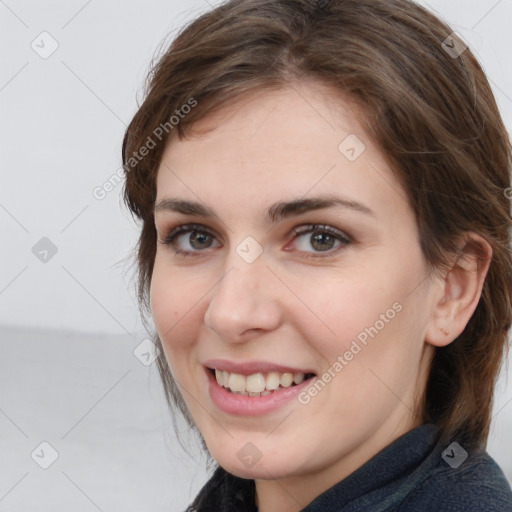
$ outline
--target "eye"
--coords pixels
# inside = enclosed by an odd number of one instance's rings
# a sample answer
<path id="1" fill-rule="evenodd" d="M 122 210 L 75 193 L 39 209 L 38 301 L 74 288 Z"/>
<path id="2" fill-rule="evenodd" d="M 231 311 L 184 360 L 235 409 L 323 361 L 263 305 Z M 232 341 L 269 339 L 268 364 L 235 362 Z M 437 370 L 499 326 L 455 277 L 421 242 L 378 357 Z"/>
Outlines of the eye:
<path id="1" fill-rule="evenodd" d="M 210 248 L 212 242 L 215 238 L 215 235 L 210 231 L 204 227 L 198 224 L 190 224 L 188 225 L 180 225 L 171 230 L 169 234 L 164 239 L 159 241 L 163 244 L 171 246 L 177 249 L 174 254 L 182 254 L 183 256 L 196 255 L 201 249 Z M 182 250 L 179 248 L 184 247 L 178 243 L 181 238 L 190 246 Z"/>
<path id="2" fill-rule="evenodd" d="M 353 242 L 348 236 L 330 226 L 315 224 L 294 229 L 293 232 L 296 236 L 293 241 L 299 240 L 303 238 L 302 242 L 298 244 L 300 252 L 310 253 L 306 257 L 322 257 L 323 255 L 317 253 L 328 253 L 328 255 L 332 255 L 345 246 L 349 245 Z M 312 254 L 307 249 L 312 246 L 315 250 Z M 333 250 L 336 242 L 338 242 L 337 248 Z M 309 238 L 304 236 L 310 234 Z"/>
<path id="3" fill-rule="evenodd" d="M 317 258 L 324 256 L 319 253 L 327 253 L 328 256 L 338 252 L 342 248 L 352 243 L 351 238 L 330 226 L 313 224 L 296 228 L 292 231 L 295 236 L 293 241 L 304 239 L 299 245 L 299 252 L 305 252 L 307 257 Z M 190 224 L 186 225 L 179 225 L 171 230 L 160 243 L 171 246 L 176 249 L 175 254 L 180 254 L 184 257 L 191 256 L 199 256 L 203 249 L 207 249 L 220 246 L 212 246 L 212 242 L 216 240 L 216 235 L 206 227 L 199 224 Z M 308 246 L 316 250 L 312 252 L 308 251 Z M 310 234 L 308 239 L 306 235 Z M 184 247 L 183 244 L 189 245 Z M 338 245 L 335 247 L 337 241 Z"/>

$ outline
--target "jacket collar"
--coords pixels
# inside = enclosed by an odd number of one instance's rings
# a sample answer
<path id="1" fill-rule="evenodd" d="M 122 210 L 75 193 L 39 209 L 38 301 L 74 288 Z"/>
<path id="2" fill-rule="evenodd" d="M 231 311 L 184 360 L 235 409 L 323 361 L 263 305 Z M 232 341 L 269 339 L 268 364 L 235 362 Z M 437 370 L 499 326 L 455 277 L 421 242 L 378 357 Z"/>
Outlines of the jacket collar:
<path id="1" fill-rule="evenodd" d="M 375 512 L 382 512 L 393 509 L 400 502 L 429 475 L 431 469 L 439 463 L 440 447 L 436 447 L 439 435 L 437 426 L 430 424 L 425 424 L 410 431 L 397 439 L 378 453 L 361 467 L 320 495 L 304 508 L 302 512 L 318 512 L 339 511 L 348 512 L 364 510 Z M 258 512 L 255 503 L 255 481 L 235 477 L 219 467 L 201 490 L 192 505 L 192 510 L 199 512 Z"/>

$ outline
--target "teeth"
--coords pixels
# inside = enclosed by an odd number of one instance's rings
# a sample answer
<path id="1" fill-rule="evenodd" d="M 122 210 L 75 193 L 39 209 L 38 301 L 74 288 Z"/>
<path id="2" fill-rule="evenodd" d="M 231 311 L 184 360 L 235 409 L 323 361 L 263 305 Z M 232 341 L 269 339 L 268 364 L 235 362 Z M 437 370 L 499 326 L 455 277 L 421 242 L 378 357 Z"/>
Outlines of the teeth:
<path id="1" fill-rule="evenodd" d="M 290 387 L 294 384 L 299 384 L 305 380 L 305 373 L 287 373 L 269 372 L 266 376 L 262 373 L 258 373 L 247 376 L 220 370 L 215 370 L 215 376 L 218 384 L 236 394 L 247 396 L 265 396 L 280 388 L 286 388 Z"/>
<path id="2" fill-rule="evenodd" d="M 232 391 L 238 391 L 243 392 L 247 391 L 246 386 L 246 380 L 244 376 L 239 374 L 235 374 L 233 373 L 229 375 L 228 386 L 231 390 Z"/>
<path id="3" fill-rule="evenodd" d="M 260 373 L 251 375 L 246 378 L 246 388 L 248 392 L 255 393 L 260 393 L 265 390 L 266 382 L 265 377 Z"/>
<path id="4" fill-rule="evenodd" d="M 294 373 L 293 376 L 293 381 L 295 384 L 299 384 L 304 380 L 305 376 L 304 374 L 300 373 Z"/>
<path id="5" fill-rule="evenodd" d="M 293 381 L 293 374 L 291 373 L 285 373 L 283 374 L 282 374 L 280 379 L 280 383 L 282 387 L 290 387 Z"/>
<path id="6" fill-rule="evenodd" d="M 279 373 L 275 372 L 271 372 L 267 375 L 266 382 L 266 389 L 269 390 L 274 390 L 278 388 L 280 384 L 280 377 Z"/>

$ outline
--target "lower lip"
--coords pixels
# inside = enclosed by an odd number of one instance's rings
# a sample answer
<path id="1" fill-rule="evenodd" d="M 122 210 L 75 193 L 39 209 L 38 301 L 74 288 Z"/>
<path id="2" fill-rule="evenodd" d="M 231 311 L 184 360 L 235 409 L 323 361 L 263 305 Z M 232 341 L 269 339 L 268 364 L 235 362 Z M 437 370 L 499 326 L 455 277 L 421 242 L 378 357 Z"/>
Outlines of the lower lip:
<path id="1" fill-rule="evenodd" d="M 246 416 L 255 416 L 271 412 L 278 409 L 286 403 L 297 397 L 304 388 L 310 385 L 313 378 L 308 379 L 297 385 L 286 388 L 280 388 L 269 395 L 252 397 L 233 393 L 218 384 L 214 375 L 206 368 L 209 385 L 209 392 L 213 401 L 218 408 L 227 413 Z"/>

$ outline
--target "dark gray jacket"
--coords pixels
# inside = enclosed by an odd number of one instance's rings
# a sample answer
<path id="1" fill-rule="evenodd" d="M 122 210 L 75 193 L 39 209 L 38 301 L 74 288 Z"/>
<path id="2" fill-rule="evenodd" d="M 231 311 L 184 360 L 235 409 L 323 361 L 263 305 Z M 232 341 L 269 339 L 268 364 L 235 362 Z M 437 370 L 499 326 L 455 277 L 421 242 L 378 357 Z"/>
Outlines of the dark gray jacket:
<path id="1" fill-rule="evenodd" d="M 300 512 L 512 512 L 512 494 L 510 485 L 498 465 L 486 452 L 468 453 L 458 443 L 451 443 L 447 446 L 438 444 L 438 430 L 435 425 L 427 424 L 416 428 L 399 438 L 350 475 L 314 499 Z M 201 490 L 188 512 L 257 512 L 254 481 L 237 478 L 218 467 L 214 474 Z"/>

